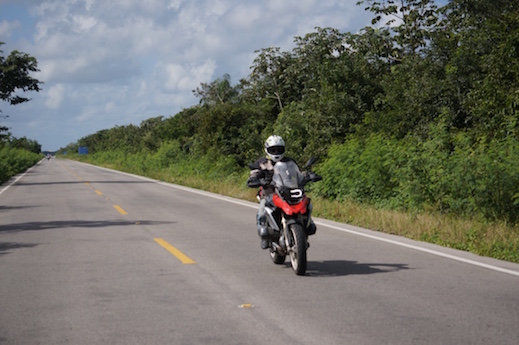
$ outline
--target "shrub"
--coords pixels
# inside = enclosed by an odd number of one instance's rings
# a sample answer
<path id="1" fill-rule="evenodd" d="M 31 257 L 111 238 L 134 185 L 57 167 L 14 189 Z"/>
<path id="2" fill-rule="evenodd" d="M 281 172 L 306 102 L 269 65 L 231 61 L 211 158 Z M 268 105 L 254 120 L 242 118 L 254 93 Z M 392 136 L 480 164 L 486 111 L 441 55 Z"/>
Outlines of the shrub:
<path id="1" fill-rule="evenodd" d="M 12 177 L 17 174 L 23 172 L 29 168 L 37 163 L 42 157 L 40 154 L 33 153 L 23 149 L 17 149 L 5 147 L 0 150 L 0 183 L 3 183 L 7 181 Z"/>
<path id="2" fill-rule="evenodd" d="M 352 138 L 341 145 L 332 146 L 329 152 L 329 157 L 321 166 L 319 171 L 323 176 L 323 182 L 314 188 L 319 195 L 333 199 L 354 201 L 391 209 L 400 209 L 416 212 L 427 210 L 473 217 L 481 217 L 487 220 L 499 220 L 514 224 L 519 220 L 519 163 L 517 159 L 519 144 L 516 139 L 510 138 L 472 143 L 466 135 L 459 135 L 450 142 L 437 136 L 424 140 L 409 138 L 399 141 L 376 135 L 372 135 L 364 139 Z"/>

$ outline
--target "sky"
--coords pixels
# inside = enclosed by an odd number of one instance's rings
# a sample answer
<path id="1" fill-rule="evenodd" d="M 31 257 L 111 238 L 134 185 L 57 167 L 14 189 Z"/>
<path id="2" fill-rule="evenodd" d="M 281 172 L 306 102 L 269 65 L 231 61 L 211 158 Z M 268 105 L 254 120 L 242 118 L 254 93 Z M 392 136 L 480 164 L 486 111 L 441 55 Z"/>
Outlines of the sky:
<path id="1" fill-rule="evenodd" d="M 139 125 L 143 120 L 158 116 L 170 117 L 199 103 L 192 91 L 203 83 L 209 83 L 229 73 L 233 85 L 248 76 L 257 50 L 270 47 L 279 47 L 284 51 L 291 51 L 294 46 L 294 37 L 314 32 L 316 27 L 331 27 L 344 32 L 358 32 L 361 28 L 370 25 L 373 15 L 356 4 L 357 0 L 58 0 L 0 0 L 0 42 L 6 42 L 1 48 L 4 57 L 14 50 L 29 54 L 37 59 L 40 71 L 31 75 L 44 83 L 40 92 L 22 93 L 31 101 L 14 106 L 0 100 L 0 114 L 9 118 L 0 118 L 0 124 L 8 127 L 15 138 L 25 137 L 39 142 L 44 150 L 55 151 L 99 130 L 132 124 Z"/>

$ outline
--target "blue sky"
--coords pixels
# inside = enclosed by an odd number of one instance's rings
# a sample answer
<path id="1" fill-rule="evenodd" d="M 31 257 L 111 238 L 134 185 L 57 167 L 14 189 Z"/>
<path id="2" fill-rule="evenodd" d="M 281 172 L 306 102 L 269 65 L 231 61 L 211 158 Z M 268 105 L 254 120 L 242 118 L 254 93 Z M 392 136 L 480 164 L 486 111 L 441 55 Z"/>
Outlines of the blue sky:
<path id="1" fill-rule="evenodd" d="M 315 26 L 336 28 L 344 32 L 355 32 L 370 24 L 372 14 L 364 11 L 364 6 L 357 6 L 355 0 L 114 0 L 0 0 L 0 41 L 7 43 L 1 47 L 5 55 L 15 49 L 36 57 L 40 71 L 33 75 L 44 83 L 40 92 L 25 93 L 32 101 L 14 106 L 0 101 L 1 114 L 10 116 L 6 119 L 0 119 L 3 125 L 9 126 L 14 136 L 37 140 L 45 150 L 56 150 L 102 129 L 131 124 L 139 125 L 145 119 L 161 115 L 168 117 L 196 104 L 192 91 L 203 82 L 210 82 L 228 73 L 234 84 L 249 74 L 256 50 L 275 46 L 287 51 L 292 49 L 294 36 L 301 36 L 314 31 Z"/>

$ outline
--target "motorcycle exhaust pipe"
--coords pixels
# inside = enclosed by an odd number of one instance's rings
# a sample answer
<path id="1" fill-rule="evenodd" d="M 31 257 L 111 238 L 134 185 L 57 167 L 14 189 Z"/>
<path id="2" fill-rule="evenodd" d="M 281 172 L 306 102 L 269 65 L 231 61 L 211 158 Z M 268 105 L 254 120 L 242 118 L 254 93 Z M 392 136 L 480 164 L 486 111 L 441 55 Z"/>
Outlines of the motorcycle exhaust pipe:
<path id="1" fill-rule="evenodd" d="M 275 252 L 281 255 L 285 255 L 286 254 L 283 248 L 277 243 L 276 242 L 272 242 L 272 248 L 274 251 Z"/>

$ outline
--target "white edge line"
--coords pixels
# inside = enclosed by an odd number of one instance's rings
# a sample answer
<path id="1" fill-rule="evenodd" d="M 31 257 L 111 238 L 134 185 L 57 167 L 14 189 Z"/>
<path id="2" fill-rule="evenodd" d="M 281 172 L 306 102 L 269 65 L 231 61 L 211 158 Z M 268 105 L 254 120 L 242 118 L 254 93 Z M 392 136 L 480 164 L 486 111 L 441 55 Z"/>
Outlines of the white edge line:
<path id="1" fill-rule="evenodd" d="M 323 223 L 324 222 L 315 221 L 316 224 L 332 229 L 375 240 L 388 243 L 441 257 L 468 264 L 515 276 L 519 276 L 519 272 L 487 264 L 453 255 L 448 254 L 414 245 L 408 244 L 401 242 L 348 229 Z M 178 189 L 201 195 L 228 202 L 252 208 L 256 208 L 258 207 L 254 204 L 222 196 L 212 193 L 192 188 L 169 183 L 137 175 L 97 166 L 90 165 L 94 167 L 122 174 L 144 180 L 152 182 L 169 187 Z"/>
<path id="2" fill-rule="evenodd" d="M 438 251 L 425 248 L 414 245 L 404 243 L 397 241 L 376 236 L 352 230 L 347 229 L 337 226 L 330 225 L 315 221 L 316 224 L 344 232 L 368 238 L 415 250 L 457 261 L 473 265 L 500 272 L 505 273 L 512 275 L 519 276 L 519 272 L 517 271 L 507 269 L 496 266 L 483 263 L 473 260 L 467 259 L 457 256 L 444 253 Z"/>

